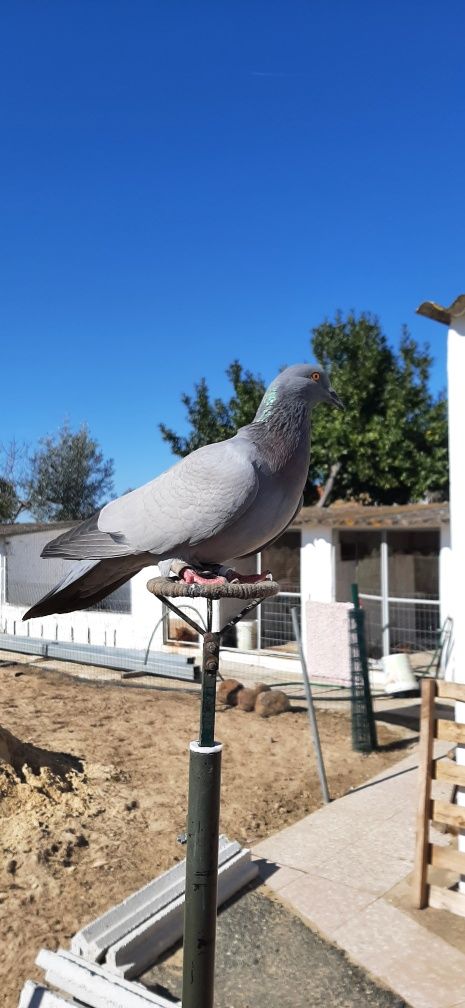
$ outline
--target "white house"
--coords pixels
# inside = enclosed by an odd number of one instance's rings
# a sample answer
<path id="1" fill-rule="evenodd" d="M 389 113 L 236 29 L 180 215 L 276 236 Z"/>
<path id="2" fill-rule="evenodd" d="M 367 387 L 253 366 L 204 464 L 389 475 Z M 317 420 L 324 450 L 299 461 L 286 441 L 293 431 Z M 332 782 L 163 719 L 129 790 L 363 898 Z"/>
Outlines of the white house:
<path id="1" fill-rule="evenodd" d="M 447 503 L 381 507 L 366 507 L 351 504 L 303 508 L 291 529 L 257 558 L 241 563 L 247 571 L 270 569 L 283 588 L 281 594 L 264 602 L 239 633 L 233 631 L 225 640 L 225 659 L 257 670 L 278 672 L 284 679 L 300 675 L 292 629 L 291 608 L 302 603 L 346 603 L 351 601 L 351 583 L 357 582 L 366 613 L 369 656 L 374 659 L 400 649 L 429 655 L 435 650 L 439 630 L 452 610 L 449 595 L 450 535 Z M 157 574 L 157 568 L 147 568 L 91 610 L 23 622 L 21 618 L 28 607 L 51 588 L 69 568 L 70 562 L 58 559 L 44 560 L 39 557 L 45 543 L 70 525 L 21 524 L 0 526 L 0 632 L 22 637 L 62 641 L 101 646 L 145 649 L 150 639 L 153 652 L 188 651 L 198 647 L 197 635 L 173 616 L 146 589 L 146 581 Z M 318 630 L 311 606 L 305 605 L 302 629 L 305 650 L 309 658 Z M 325 637 L 341 633 L 334 606 L 325 612 Z M 341 681 L 340 671 L 323 665 L 313 673 L 320 679 Z M 220 622 L 238 610 L 238 602 L 221 602 Z M 204 617 L 203 603 L 195 604 L 200 620 Z M 348 650 L 345 635 L 340 648 Z M 318 622 L 322 626 L 321 607 Z"/>

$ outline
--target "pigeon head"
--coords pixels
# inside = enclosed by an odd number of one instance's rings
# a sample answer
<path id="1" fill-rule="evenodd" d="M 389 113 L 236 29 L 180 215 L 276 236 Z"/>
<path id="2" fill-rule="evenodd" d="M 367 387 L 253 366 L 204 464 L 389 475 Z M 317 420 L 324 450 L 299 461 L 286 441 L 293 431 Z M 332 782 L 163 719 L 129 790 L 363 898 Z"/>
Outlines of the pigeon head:
<path id="1" fill-rule="evenodd" d="M 331 385 L 328 375 L 318 364 L 297 364 L 284 369 L 270 385 L 267 390 L 257 413 L 256 420 L 268 419 L 277 406 L 290 406 L 298 401 L 304 401 L 308 408 L 312 408 L 320 402 L 325 402 L 339 409 L 344 409 L 343 403 Z"/>

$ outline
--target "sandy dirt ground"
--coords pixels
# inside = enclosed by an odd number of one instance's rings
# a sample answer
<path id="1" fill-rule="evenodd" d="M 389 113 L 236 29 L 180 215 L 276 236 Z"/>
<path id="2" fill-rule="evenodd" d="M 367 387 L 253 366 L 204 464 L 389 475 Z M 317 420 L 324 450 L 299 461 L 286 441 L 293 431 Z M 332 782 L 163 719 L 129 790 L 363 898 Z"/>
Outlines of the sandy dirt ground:
<path id="1" fill-rule="evenodd" d="M 3 858 L 0 873 L 0 976 L 4 1008 L 16 1008 L 19 990 L 27 978 L 43 979 L 33 962 L 40 947 L 66 947 L 76 930 L 186 855 L 176 838 L 185 830 L 187 799 L 187 753 L 189 741 L 198 735 L 198 696 L 179 690 L 160 691 L 91 684 L 21 666 L 0 668 L 1 723 L 6 730 L 0 736 L 0 840 Z M 224 743 L 221 831 L 247 845 L 299 819 L 320 806 L 320 797 L 305 708 L 294 703 L 291 712 L 265 720 L 237 709 L 218 709 L 216 736 Z M 401 727 L 379 725 L 380 751 L 367 757 L 351 752 L 349 714 L 322 710 L 318 716 L 331 796 L 336 798 L 402 757 L 412 733 Z"/>

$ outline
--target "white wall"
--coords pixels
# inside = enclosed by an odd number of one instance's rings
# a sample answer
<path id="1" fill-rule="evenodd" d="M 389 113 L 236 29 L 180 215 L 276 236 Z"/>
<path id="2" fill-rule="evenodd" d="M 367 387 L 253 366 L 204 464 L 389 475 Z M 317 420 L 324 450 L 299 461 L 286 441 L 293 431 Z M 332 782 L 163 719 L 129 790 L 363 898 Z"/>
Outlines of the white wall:
<path id="1" fill-rule="evenodd" d="M 0 631 L 15 635 L 115 647 L 145 648 L 156 624 L 159 623 L 152 644 L 153 651 L 163 649 L 162 603 L 146 589 L 147 581 L 159 575 L 158 566 L 146 567 L 130 580 L 131 613 L 122 613 L 109 610 L 95 611 L 84 610 L 67 614 L 49 616 L 23 622 L 22 618 L 27 609 L 63 577 L 74 563 L 56 557 L 46 560 L 40 556 L 42 549 L 57 533 L 53 530 L 0 537 Z M 6 568 L 9 559 L 13 560 L 18 579 L 27 583 L 28 589 L 33 588 L 33 597 L 30 604 L 14 605 L 6 602 Z M 206 625 L 207 604 L 205 599 L 179 598 L 174 602 L 200 625 Z M 223 624 L 234 612 L 239 611 L 243 604 L 228 605 L 226 600 L 222 605 L 221 620 Z M 253 557 L 242 563 L 245 570 L 254 570 L 257 561 Z M 219 606 L 214 605 L 215 618 L 218 623 Z M 247 662 L 254 663 L 254 655 L 246 655 Z"/>
<path id="2" fill-rule="evenodd" d="M 15 569 L 21 578 L 35 586 L 36 601 L 49 589 L 51 583 L 56 582 L 71 568 L 72 562 L 56 558 L 45 560 L 40 555 L 44 545 L 56 535 L 56 530 L 52 532 L 40 532 L 20 534 L 0 539 L 0 631 L 19 635 L 64 641 L 71 641 L 111 646 L 144 648 L 156 623 L 162 615 L 162 604 L 145 589 L 147 581 L 158 574 L 157 566 L 145 568 L 131 580 L 131 613 L 122 613 L 107 611 L 82 611 L 60 615 L 53 615 L 23 622 L 22 617 L 30 605 L 13 605 L 6 602 L 5 573 L 9 558 L 14 558 Z M 153 643 L 153 647 L 161 647 L 164 627 L 160 624 Z"/>
<path id="3" fill-rule="evenodd" d="M 326 603 L 313 600 L 308 600 L 303 607 L 303 617 L 307 630 L 308 649 L 306 656 L 309 677 L 311 681 L 336 683 L 342 686 L 349 686 L 351 682 L 350 639 L 350 629 L 348 612 L 352 607 L 352 603 Z"/>

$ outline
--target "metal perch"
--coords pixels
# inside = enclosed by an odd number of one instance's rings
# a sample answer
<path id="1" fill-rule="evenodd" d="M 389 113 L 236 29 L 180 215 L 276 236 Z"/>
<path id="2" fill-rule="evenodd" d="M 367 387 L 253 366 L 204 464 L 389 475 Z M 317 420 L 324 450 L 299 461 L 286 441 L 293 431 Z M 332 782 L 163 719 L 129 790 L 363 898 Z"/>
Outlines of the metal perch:
<path id="1" fill-rule="evenodd" d="M 159 577 L 148 581 L 147 588 L 181 619 L 198 632 L 203 638 L 202 672 L 199 739 L 190 743 L 189 781 L 183 963 L 182 1008 L 213 1008 L 216 925 L 221 759 L 222 744 L 215 741 L 215 720 L 216 680 L 219 669 L 219 654 L 222 634 L 255 608 L 266 598 L 277 594 L 281 588 L 276 582 L 265 580 L 257 583 L 189 584 L 170 578 Z M 213 614 L 213 602 L 225 598 L 234 598 L 246 602 L 240 613 L 232 618 L 217 632 L 212 632 Z M 170 600 L 179 597 L 207 599 L 207 623 L 205 630 Z"/>

